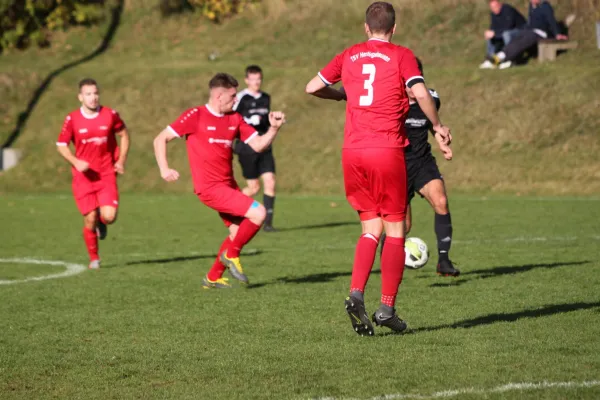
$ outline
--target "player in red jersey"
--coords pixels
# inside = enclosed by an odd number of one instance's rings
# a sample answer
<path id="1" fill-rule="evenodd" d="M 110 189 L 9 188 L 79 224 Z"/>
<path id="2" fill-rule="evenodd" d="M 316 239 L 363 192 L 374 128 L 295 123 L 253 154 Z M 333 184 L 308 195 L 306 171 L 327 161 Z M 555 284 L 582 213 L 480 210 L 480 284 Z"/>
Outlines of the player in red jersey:
<path id="1" fill-rule="evenodd" d="M 285 120 L 283 112 L 270 112 L 269 117 L 270 127 L 264 135 L 259 135 L 255 128 L 245 122 L 240 114 L 233 111 L 238 83 L 231 75 L 220 73 L 213 77 L 209 83 L 210 95 L 208 104 L 191 108 L 187 110 L 156 137 L 154 141 L 155 154 L 162 178 L 169 182 L 177 180 L 180 174 L 169 167 L 167 159 L 167 143 L 175 138 L 186 137 L 187 152 L 194 184 L 194 190 L 201 202 L 219 213 L 230 234 L 222 244 L 212 268 L 203 280 L 203 288 L 231 288 L 223 273 L 227 267 L 232 276 L 244 284 L 248 284 L 248 278 L 244 273 L 239 258 L 241 250 L 258 232 L 266 217 L 266 208 L 241 192 L 233 176 L 232 163 L 233 156 L 232 143 L 237 138 L 247 144 L 257 153 L 269 148 Z"/>
<path id="2" fill-rule="evenodd" d="M 405 88 L 410 88 L 419 104 L 433 125 L 436 132 L 449 144 L 451 138 L 450 131 L 440 123 L 436 107 L 420 73 L 415 56 L 409 49 L 390 43 L 395 30 L 395 11 L 392 5 L 385 2 L 375 2 L 369 6 L 366 12 L 365 30 L 369 40 L 350 47 L 339 54 L 308 83 L 305 91 L 320 98 L 340 101 L 347 100 L 345 134 L 342 158 L 346 195 L 350 204 L 359 214 L 362 225 L 362 235 L 357 244 L 349 296 L 345 303 L 354 330 L 361 335 L 373 335 L 374 331 L 364 306 L 364 290 L 371 271 L 380 237 L 385 229 L 387 236 L 383 251 L 381 265 L 382 290 L 381 305 L 371 318 L 377 325 L 389 327 L 398 333 L 406 329 L 406 323 L 397 316 L 394 306 L 399 286 L 402 280 L 405 259 L 404 238 L 407 197 L 406 171 L 404 149 L 408 142 L 403 125 L 410 107 Z M 343 91 L 329 87 L 342 80 Z"/>
<path id="3" fill-rule="evenodd" d="M 119 199 L 116 174 L 123 174 L 129 148 L 130 139 L 125 124 L 116 111 L 104 106 L 99 106 L 99 94 L 97 82 L 92 79 L 84 79 L 79 84 L 79 100 L 82 104 L 81 108 L 70 113 L 65 120 L 57 142 L 57 150 L 72 166 L 72 188 L 77 206 L 84 218 L 83 235 L 90 259 L 89 269 L 96 269 L 100 267 L 100 259 L 98 253 L 98 238 L 105 239 L 107 232 L 106 225 L 114 223 L 116 219 Z M 68 148 L 71 141 L 75 147 L 75 154 Z M 117 145 L 116 136 L 120 136 L 120 149 Z"/>

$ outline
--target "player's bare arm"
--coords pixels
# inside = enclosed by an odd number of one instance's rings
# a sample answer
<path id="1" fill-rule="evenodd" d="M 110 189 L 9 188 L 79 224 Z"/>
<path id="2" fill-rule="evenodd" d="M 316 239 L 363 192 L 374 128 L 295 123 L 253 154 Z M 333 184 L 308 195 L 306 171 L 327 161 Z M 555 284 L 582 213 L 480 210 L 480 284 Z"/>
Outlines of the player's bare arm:
<path id="1" fill-rule="evenodd" d="M 164 129 L 154 140 L 154 147 L 155 157 L 160 170 L 161 177 L 168 182 L 176 181 L 179 177 L 179 173 L 175 170 L 170 168 L 169 167 L 167 159 L 167 143 L 177 137 L 168 129 Z"/>
<path id="2" fill-rule="evenodd" d="M 255 151 L 259 153 L 269 148 L 269 147 L 274 140 L 277 135 L 280 128 L 285 122 L 285 113 L 276 111 L 278 112 L 271 112 L 269 115 L 270 128 L 265 134 L 261 136 L 257 135 L 252 138 L 247 144 Z"/>
<path id="3" fill-rule="evenodd" d="M 453 154 L 452 150 L 449 144 L 445 143 L 444 139 L 443 138 L 440 134 L 436 132 L 434 138 L 435 136 L 435 139 L 438 144 L 439 148 L 443 155 L 446 160 L 448 161 L 452 160 Z"/>
<path id="4" fill-rule="evenodd" d="M 343 89 L 339 90 L 325 84 L 319 75 L 317 75 L 306 85 L 306 93 L 322 99 L 334 100 L 337 101 L 346 100 L 346 93 Z"/>
<path id="5" fill-rule="evenodd" d="M 452 139 L 451 132 L 449 128 L 441 123 L 435 102 L 424 83 L 416 83 L 411 88 L 413 94 L 419 105 L 427 117 L 433 125 L 434 131 L 441 136 L 445 144 L 449 145 Z"/>
<path id="6" fill-rule="evenodd" d="M 67 160 L 76 170 L 80 172 L 86 172 L 89 168 L 89 164 L 87 161 L 81 160 L 75 157 L 68 145 L 58 145 L 57 149 L 61 156 Z"/>
<path id="7" fill-rule="evenodd" d="M 130 137 L 128 132 L 126 128 L 124 128 L 115 134 L 120 137 L 120 148 L 119 157 L 114 166 L 115 171 L 119 174 L 124 174 L 125 170 L 125 166 L 130 146 Z"/>

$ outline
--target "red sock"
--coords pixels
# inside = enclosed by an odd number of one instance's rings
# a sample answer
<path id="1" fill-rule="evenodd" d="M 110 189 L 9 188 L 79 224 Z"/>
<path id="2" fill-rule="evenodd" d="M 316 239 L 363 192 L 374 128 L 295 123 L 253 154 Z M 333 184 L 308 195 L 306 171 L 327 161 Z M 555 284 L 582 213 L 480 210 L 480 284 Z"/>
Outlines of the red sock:
<path id="1" fill-rule="evenodd" d="M 260 229 L 260 225 L 255 225 L 252 221 L 248 219 L 244 219 L 240 225 L 237 233 L 231 244 L 228 249 L 227 256 L 234 258 L 239 257 L 241 250 L 256 234 Z"/>
<path id="2" fill-rule="evenodd" d="M 350 292 L 357 291 L 364 293 L 365 287 L 368 281 L 375 258 L 378 245 L 378 238 L 371 234 L 363 234 L 359 239 L 356 248 L 352 274 L 351 287 Z"/>
<path id="3" fill-rule="evenodd" d="M 396 298 L 402 279 L 405 266 L 405 251 L 404 247 L 405 243 L 405 238 L 394 238 L 388 236 L 385 241 L 381 259 L 381 267 L 382 289 L 381 303 L 394 308 Z"/>
<path id="4" fill-rule="evenodd" d="M 226 268 L 220 261 L 220 254 L 224 251 L 230 246 L 231 242 L 229 235 L 224 241 L 221 246 L 218 252 L 214 263 L 207 275 L 208 279 L 213 282 L 221 278 Z"/>
<path id="5" fill-rule="evenodd" d="M 84 227 L 83 230 L 83 235 L 90 259 L 90 261 L 99 260 L 98 249 L 98 240 L 96 230 L 89 230 Z"/>

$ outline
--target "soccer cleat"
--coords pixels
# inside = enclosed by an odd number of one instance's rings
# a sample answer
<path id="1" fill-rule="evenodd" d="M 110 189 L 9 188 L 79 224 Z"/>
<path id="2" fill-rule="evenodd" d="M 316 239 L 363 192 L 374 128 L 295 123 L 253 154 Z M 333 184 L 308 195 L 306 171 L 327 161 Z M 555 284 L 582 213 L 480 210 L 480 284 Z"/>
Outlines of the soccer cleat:
<path id="1" fill-rule="evenodd" d="M 209 276 L 205 276 L 202 283 L 202 287 L 205 289 L 209 289 L 213 288 L 218 289 L 229 289 L 233 286 L 229 283 L 227 278 L 220 278 L 215 281 L 211 281 L 208 277 Z"/>
<path id="2" fill-rule="evenodd" d="M 264 225 L 263 230 L 266 232 L 277 232 L 277 228 L 276 230 L 272 225 Z"/>
<path id="3" fill-rule="evenodd" d="M 100 221 L 102 220 L 98 220 L 96 228 L 96 232 L 99 240 L 104 240 L 107 236 L 107 225 L 102 222 Z"/>
<path id="4" fill-rule="evenodd" d="M 359 299 L 351 295 L 345 299 L 345 307 L 351 322 L 354 330 L 358 335 L 363 336 L 374 336 L 374 329 L 366 313 L 364 302 L 362 299 Z"/>
<path id="5" fill-rule="evenodd" d="M 389 328 L 393 331 L 397 333 L 402 332 L 407 329 L 407 325 L 405 321 L 404 321 L 398 317 L 394 308 L 385 305 L 381 305 L 379 309 L 373 314 L 372 319 L 374 323 L 378 326 L 384 326 Z"/>
<path id="6" fill-rule="evenodd" d="M 448 259 L 444 260 L 441 260 L 438 262 L 436 270 L 438 275 L 442 276 L 446 276 L 457 277 L 460 275 L 460 271 L 454 267 L 453 263 Z"/>
<path id="7" fill-rule="evenodd" d="M 510 68 L 512 66 L 512 62 L 510 61 L 507 61 L 500 63 L 498 67 L 501 70 Z"/>
<path id="8" fill-rule="evenodd" d="M 220 260 L 222 264 L 226 266 L 229 270 L 230 274 L 236 279 L 244 284 L 248 284 L 248 277 L 244 274 L 243 269 L 241 265 L 239 257 L 231 258 L 227 257 L 227 250 L 220 254 Z"/>
<path id="9" fill-rule="evenodd" d="M 496 68 L 496 65 L 492 63 L 493 62 L 489 60 L 485 60 L 482 64 L 480 64 L 479 68 L 482 69 L 492 69 Z"/>
<path id="10" fill-rule="evenodd" d="M 99 269 L 100 267 L 100 261 L 99 259 L 97 260 L 92 260 L 89 265 L 88 268 L 89 269 Z"/>

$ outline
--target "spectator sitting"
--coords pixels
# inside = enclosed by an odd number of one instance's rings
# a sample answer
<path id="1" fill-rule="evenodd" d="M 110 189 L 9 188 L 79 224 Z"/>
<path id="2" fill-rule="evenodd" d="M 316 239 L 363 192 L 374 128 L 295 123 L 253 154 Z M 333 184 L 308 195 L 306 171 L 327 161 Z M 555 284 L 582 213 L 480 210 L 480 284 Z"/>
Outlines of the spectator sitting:
<path id="1" fill-rule="evenodd" d="M 486 56 L 489 57 L 502 50 L 519 32 L 525 26 L 526 21 L 522 14 L 511 5 L 504 3 L 499 0 L 489 0 L 490 15 L 491 19 L 490 29 L 486 30 L 484 34 L 487 44 L 487 52 Z M 480 66 L 481 69 L 495 68 L 495 66 L 491 61 L 486 59 Z"/>
<path id="2" fill-rule="evenodd" d="M 537 44 L 540 40 L 552 38 L 559 40 L 568 40 L 567 36 L 560 33 L 559 26 L 555 18 L 553 9 L 549 2 L 545 0 L 530 0 L 529 11 L 529 18 L 526 27 L 500 52 L 490 57 L 490 61 L 493 61 L 495 65 L 503 64 L 509 67 L 516 58 L 531 47 Z"/>

